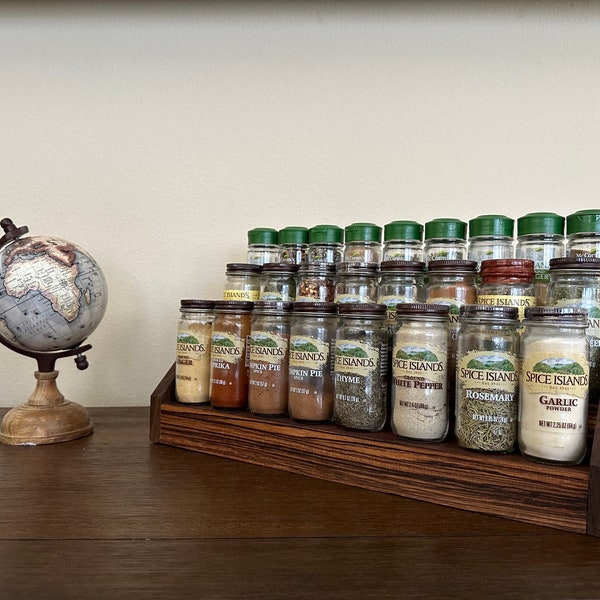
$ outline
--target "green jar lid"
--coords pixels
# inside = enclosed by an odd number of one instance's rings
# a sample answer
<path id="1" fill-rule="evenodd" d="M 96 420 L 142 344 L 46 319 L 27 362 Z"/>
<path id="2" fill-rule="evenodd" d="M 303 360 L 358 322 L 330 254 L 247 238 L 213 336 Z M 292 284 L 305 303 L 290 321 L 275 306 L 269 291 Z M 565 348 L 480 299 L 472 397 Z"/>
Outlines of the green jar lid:
<path id="1" fill-rule="evenodd" d="M 261 244 L 278 245 L 278 231 L 274 229 L 270 228 L 255 228 L 247 232 L 248 238 L 248 244 Z"/>
<path id="2" fill-rule="evenodd" d="M 345 242 L 366 241 L 381 242 L 382 228 L 376 224 L 370 223 L 353 223 L 345 228 Z"/>
<path id="3" fill-rule="evenodd" d="M 465 222 L 458 219 L 450 218 L 438 218 L 425 223 L 425 239 L 442 238 L 454 238 L 466 240 L 466 229 L 467 225 Z"/>
<path id="4" fill-rule="evenodd" d="M 299 226 L 289 226 L 279 230 L 279 244 L 308 244 L 309 232 L 308 228 Z"/>
<path id="5" fill-rule="evenodd" d="M 566 223 L 567 235 L 575 233 L 584 233 L 591 232 L 596 233 L 600 232 L 600 209 L 591 209 L 589 210 L 581 210 L 567 216 Z"/>
<path id="6" fill-rule="evenodd" d="M 517 235 L 520 236 L 534 234 L 547 234 L 564 235 L 565 218 L 555 213 L 547 212 L 533 212 L 517 218 Z"/>
<path id="7" fill-rule="evenodd" d="M 309 229 L 309 243 L 343 243 L 343 229 L 335 225 L 320 224 Z"/>
<path id="8" fill-rule="evenodd" d="M 488 236 L 497 236 L 512 237 L 514 229 L 514 219 L 508 217 L 504 215 L 491 214 L 489 215 L 481 215 L 469 221 L 469 237 Z"/>
<path id="9" fill-rule="evenodd" d="M 415 221 L 394 221 L 385 225 L 384 230 L 384 241 L 393 240 L 413 240 L 422 241 L 423 237 L 423 225 Z"/>

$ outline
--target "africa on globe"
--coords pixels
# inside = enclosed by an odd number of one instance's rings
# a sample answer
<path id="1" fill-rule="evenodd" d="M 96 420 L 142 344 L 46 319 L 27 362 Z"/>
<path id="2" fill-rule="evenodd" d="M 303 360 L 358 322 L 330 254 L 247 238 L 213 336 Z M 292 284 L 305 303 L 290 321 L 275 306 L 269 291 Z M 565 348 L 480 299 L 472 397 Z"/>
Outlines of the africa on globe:
<path id="1" fill-rule="evenodd" d="M 50 236 L 19 237 L 0 248 L 0 336 L 20 348 L 36 352 L 52 352 L 76 347 L 92 333 L 102 320 L 107 306 L 108 292 L 104 275 L 95 260 L 82 248 L 66 240 Z"/>

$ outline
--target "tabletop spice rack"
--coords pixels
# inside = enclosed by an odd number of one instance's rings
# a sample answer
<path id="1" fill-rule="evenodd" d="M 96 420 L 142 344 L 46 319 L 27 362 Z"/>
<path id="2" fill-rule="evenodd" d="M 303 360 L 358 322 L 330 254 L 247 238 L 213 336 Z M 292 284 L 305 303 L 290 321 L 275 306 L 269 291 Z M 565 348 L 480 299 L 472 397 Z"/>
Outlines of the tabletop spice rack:
<path id="1" fill-rule="evenodd" d="M 286 417 L 263 418 L 254 416 L 248 411 L 223 411 L 208 406 L 183 404 L 175 401 L 175 368 L 173 364 L 151 395 L 150 439 L 154 442 L 264 466 L 376 491 L 394 494 L 428 502 L 553 528 L 600 537 L 600 419 L 591 414 L 589 452 L 583 464 L 576 466 L 542 465 L 523 458 L 517 453 L 509 455 L 486 454 L 461 449 L 450 436 L 446 442 L 433 444 L 401 441 L 390 430 L 373 433 L 352 432 L 333 424 L 306 424 L 295 422 Z"/>

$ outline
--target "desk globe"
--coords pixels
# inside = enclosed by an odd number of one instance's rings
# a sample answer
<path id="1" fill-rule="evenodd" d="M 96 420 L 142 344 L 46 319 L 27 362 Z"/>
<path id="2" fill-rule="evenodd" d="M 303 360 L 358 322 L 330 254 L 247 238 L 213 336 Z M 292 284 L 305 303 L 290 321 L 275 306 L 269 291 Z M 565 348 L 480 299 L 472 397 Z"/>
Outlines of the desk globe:
<path id="1" fill-rule="evenodd" d="M 107 307 L 108 291 L 102 271 L 92 257 L 80 247 L 65 240 L 50 236 L 22 237 L 29 231 L 26 226 L 16 227 L 11 219 L 5 218 L 0 223 L 5 235 L 0 240 L 0 342 L 11 350 L 36 359 L 38 367 L 34 374 L 36 381 L 35 390 L 26 403 L 10 410 L 4 417 L 0 426 L 0 442 L 13 445 L 24 444 L 29 445 L 46 444 L 71 440 L 90 434 L 93 426 L 86 409 L 77 403 L 65 400 L 55 383 L 59 372 L 54 369 L 57 358 L 73 356 L 78 369 L 83 370 L 89 365 L 84 353 L 92 347 L 81 343 L 98 327 Z"/>

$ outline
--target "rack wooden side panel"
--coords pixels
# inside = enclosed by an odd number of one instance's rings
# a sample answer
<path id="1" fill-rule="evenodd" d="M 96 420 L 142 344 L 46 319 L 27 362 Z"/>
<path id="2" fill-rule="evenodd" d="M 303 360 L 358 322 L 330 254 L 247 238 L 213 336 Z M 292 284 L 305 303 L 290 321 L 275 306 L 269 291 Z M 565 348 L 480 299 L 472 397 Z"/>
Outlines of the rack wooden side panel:
<path id="1" fill-rule="evenodd" d="M 569 531 L 600 536 L 600 461 L 596 460 L 599 450 L 596 436 L 591 464 L 574 467 L 547 466 L 531 462 L 518 455 L 489 455 L 463 450 L 452 440 L 439 444 L 425 444 L 402 442 L 390 431 L 368 434 L 350 432 L 333 424 L 317 425 L 300 424 L 285 418 L 266 419 L 255 417 L 246 411 L 231 412 L 177 403 L 174 398 L 174 371 L 173 367 L 165 376 L 151 396 L 151 441 L 382 492 L 390 493 L 443 505 Z"/>

